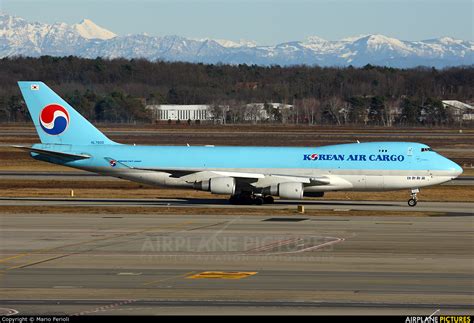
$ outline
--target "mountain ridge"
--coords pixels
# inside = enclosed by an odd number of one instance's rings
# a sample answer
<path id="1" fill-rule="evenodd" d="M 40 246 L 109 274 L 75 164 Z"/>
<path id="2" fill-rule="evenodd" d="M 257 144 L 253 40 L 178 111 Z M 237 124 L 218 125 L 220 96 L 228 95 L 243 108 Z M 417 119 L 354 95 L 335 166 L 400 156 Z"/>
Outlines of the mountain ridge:
<path id="1" fill-rule="evenodd" d="M 88 58 L 102 57 L 107 58 L 145 58 L 151 60 L 182 61 L 197 63 L 209 63 L 273 65 L 304 65 L 337 66 L 363 66 L 368 64 L 402 68 L 408 68 L 422 65 L 440 68 L 451 66 L 474 65 L 474 42 L 452 38 L 448 36 L 420 41 L 405 41 L 379 34 L 372 34 L 348 37 L 338 40 L 326 40 L 317 36 L 310 36 L 301 41 L 291 41 L 272 45 L 262 46 L 253 41 L 245 40 L 236 41 L 210 38 L 194 39 L 176 35 L 152 36 L 145 34 L 132 34 L 119 36 L 87 19 L 73 25 L 62 23 L 47 24 L 36 22 L 29 22 L 22 18 L 0 13 L 0 57 L 49 55 L 54 56 L 67 56 L 72 55 Z"/>

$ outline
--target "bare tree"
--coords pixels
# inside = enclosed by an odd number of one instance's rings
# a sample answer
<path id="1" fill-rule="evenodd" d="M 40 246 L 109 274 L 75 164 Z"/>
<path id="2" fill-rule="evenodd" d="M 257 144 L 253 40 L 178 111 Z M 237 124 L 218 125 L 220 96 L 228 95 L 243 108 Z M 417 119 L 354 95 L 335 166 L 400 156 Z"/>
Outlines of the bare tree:
<path id="1" fill-rule="evenodd" d="M 391 127 L 394 123 L 397 117 L 401 114 L 401 110 L 400 105 L 401 105 L 401 101 L 398 97 L 397 99 L 392 99 L 387 101 L 383 112 L 383 120 L 384 126 Z"/>
<path id="2" fill-rule="evenodd" d="M 341 125 L 342 124 L 341 119 L 341 114 L 342 110 L 346 107 L 345 103 L 341 98 L 334 96 L 328 99 L 325 104 L 326 110 L 337 125 Z"/>
<path id="3" fill-rule="evenodd" d="M 317 120 L 321 120 L 321 108 L 320 110 L 321 103 L 320 101 L 313 97 L 309 97 L 311 98 L 306 98 L 302 100 L 303 102 L 302 101 L 303 108 L 305 112 L 306 118 L 309 124 L 315 124 Z"/>

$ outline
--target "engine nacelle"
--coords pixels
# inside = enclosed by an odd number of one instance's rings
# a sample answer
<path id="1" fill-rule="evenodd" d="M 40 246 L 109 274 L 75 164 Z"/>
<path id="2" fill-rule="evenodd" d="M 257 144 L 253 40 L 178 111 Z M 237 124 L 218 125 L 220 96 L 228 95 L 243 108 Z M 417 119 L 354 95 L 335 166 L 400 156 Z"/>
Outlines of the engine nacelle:
<path id="1" fill-rule="evenodd" d="M 276 185 L 272 185 L 270 189 L 271 194 L 273 195 L 277 195 L 281 198 L 286 199 L 303 199 L 304 190 L 303 185 L 302 183 L 292 182 L 288 182 L 286 183 L 281 183 Z"/>
<path id="2" fill-rule="evenodd" d="M 228 177 L 217 177 L 197 183 L 195 183 L 194 187 L 201 190 L 208 191 L 214 194 L 218 194 L 233 195 L 235 194 L 236 182 L 234 178 Z"/>
<path id="3" fill-rule="evenodd" d="M 305 190 L 304 195 L 306 197 L 322 197 L 324 196 L 324 192 L 306 192 Z"/>

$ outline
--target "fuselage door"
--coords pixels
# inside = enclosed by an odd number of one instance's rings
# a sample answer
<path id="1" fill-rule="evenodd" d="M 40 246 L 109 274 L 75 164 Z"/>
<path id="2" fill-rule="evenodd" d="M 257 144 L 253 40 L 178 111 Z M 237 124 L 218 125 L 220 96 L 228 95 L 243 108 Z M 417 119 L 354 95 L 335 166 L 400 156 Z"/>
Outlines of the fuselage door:
<path id="1" fill-rule="evenodd" d="M 413 147 L 408 147 L 407 152 L 407 156 L 413 156 Z"/>

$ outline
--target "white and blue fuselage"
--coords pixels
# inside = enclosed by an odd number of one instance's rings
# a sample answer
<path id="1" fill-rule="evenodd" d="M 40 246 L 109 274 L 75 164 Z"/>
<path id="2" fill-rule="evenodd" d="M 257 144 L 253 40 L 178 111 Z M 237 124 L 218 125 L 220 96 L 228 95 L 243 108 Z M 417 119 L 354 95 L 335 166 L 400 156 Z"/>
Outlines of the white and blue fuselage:
<path id="1" fill-rule="evenodd" d="M 117 144 L 105 136 L 44 84 L 40 82 L 19 82 L 20 88 L 30 111 L 42 143 L 27 148 L 36 159 L 106 175 L 154 185 L 200 189 L 233 196 L 276 196 L 293 199 L 314 196 L 321 192 L 350 190 L 361 191 L 372 191 L 410 189 L 415 196 L 418 188 L 443 183 L 455 178 L 462 173 L 462 168 L 455 163 L 439 154 L 426 145 L 412 142 L 379 142 L 344 144 L 319 147 L 276 147 L 182 146 L 141 146 Z M 62 122 L 56 124 L 56 118 Z"/>
<path id="2" fill-rule="evenodd" d="M 181 174 L 208 172 L 215 172 L 264 175 L 253 182 L 253 186 L 262 188 L 280 182 L 282 176 L 293 177 L 316 178 L 327 177 L 331 183 L 323 185 L 306 185 L 305 192 L 316 192 L 336 190 L 351 190 L 368 191 L 408 189 L 440 184 L 453 179 L 463 172 L 457 164 L 433 151 L 424 144 L 405 142 L 372 142 L 313 147 L 263 147 L 159 146 L 101 145 L 76 146 L 56 145 L 55 150 L 93 156 L 91 158 L 67 161 L 36 155 L 36 158 L 105 175 L 113 176 L 154 185 L 192 187 L 195 181 L 169 175 L 174 173 Z M 51 148 L 51 145 L 35 145 L 36 148 Z"/>

